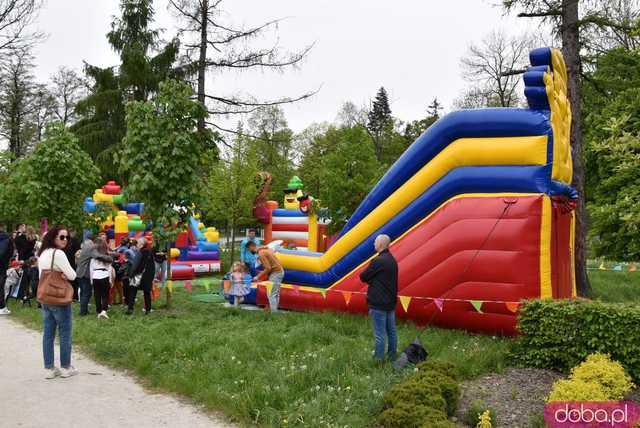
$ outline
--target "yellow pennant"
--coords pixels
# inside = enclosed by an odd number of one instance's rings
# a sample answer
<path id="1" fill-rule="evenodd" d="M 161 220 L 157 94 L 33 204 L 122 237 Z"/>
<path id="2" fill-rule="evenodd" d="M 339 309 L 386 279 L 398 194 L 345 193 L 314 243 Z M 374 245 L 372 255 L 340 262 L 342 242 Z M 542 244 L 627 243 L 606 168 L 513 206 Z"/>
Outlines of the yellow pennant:
<path id="1" fill-rule="evenodd" d="M 173 281 L 169 280 L 166 283 L 167 291 L 170 293 L 172 293 L 173 289 Z"/>
<path id="2" fill-rule="evenodd" d="M 349 304 L 352 294 L 352 292 L 348 291 L 342 291 L 343 296 L 345 300 L 346 305 L 350 305 Z"/>
<path id="3" fill-rule="evenodd" d="M 602 262 L 599 267 L 599 270 L 604 270 L 602 271 L 606 270 L 606 266 L 605 266 L 604 262 Z"/>
<path id="4" fill-rule="evenodd" d="M 399 296 L 399 299 L 402 306 L 405 312 L 405 314 L 408 310 L 408 308 L 412 298 L 411 296 Z"/>
<path id="5" fill-rule="evenodd" d="M 326 299 L 326 297 L 327 289 L 322 288 L 321 290 L 320 288 L 320 293 L 321 293 L 323 298 Z"/>
<path id="6" fill-rule="evenodd" d="M 266 290 L 267 296 L 271 296 L 272 289 L 273 287 L 273 283 L 270 281 L 268 281 L 264 283 Z"/>

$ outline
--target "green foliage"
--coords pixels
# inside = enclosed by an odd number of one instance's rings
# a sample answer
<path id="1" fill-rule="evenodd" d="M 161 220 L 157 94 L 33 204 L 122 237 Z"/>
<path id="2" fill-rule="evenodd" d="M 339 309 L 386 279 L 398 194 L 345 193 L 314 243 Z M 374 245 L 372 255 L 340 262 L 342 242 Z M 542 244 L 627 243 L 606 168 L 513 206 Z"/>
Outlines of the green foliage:
<path id="1" fill-rule="evenodd" d="M 198 198 L 202 189 L 199 164 L 200 160 L 200 140 L 196 130 L 197 120 L 206 114 L 204 107 L 199 103 L 191 99 L 192 91 L 187 84 L 171 80 L 160 83 L 160 89 L 154 100 L 143 102 L 132 102 L 127 105 L 127 132 L 123 142 L 123 150 L 120 160 L 121 172 L 131 177 L 126 189 L 128 199 L 145 201 L 145 215 L 154 221 L 154 226 L 157 231 L 166 225 L 186 220 L 187 212 Z M 181 214 L 174 208 L 181 207 L 187 210 Z M 170 240 L 175 231 L 171 228 L 168 236 Z"/>
<path id="2" fill-rule="evenodd" d="M 432 426 L 439 422 L 447 422 L 447 416 L 451 416 L 456 412 L 460 391 L 456 378 L 458 374 L 454 366 L 450 363 L 429 360 L 416 366 L 417 372 L 402 382 L 393 386 L 384 394 L 383 401 L 386 408 L 379 417 L 380 424 L 385 427 L 413 427 Z"/>
<path id="3" fill-rule="evenodd" d="M 84 219 L 83 206 L 84 196 L 90 193 L 95 187 L 98 181 L 98 171 L 88 155 L 79 148 L 76 138 L 60 124 L 54 124 L 47 129 L 44 139 L 30 155 L 14 163 L 8 171 L 9 175 L 5 179 L 5 187 L 0 195 L 0 211 L 3 218 L 27 223 L 36 224 L 43 218 L 47 218 L 50 224 L 60 223 L 70 227 L 81 228 Z"/>
<path id="4" fill-rule="evenodd" d="M 330 228 L 333 232 L 341 229 L 384 171 L 380 167 L 376 160 L 370 138 L 364 128 L 357 126 L 349 128 L 330 129 L 327 134 L 333 133 L 329 138 L 335 139 L 337 143 L 334 150 L 326 156 L 321 166 L 323 170 L 321 199 L 324 206 L 328 208 L 331 221 Z"/>
<path id="5" fill-rule="evenodd" d="M 592 301 L 548 300 L 534 300 L 526 302 L 521 310 L 517 327 L 522 334 L 516 340 L 510 357 L 514 362 L 527 366 L 562 370 L 566 371 L 586 359 L 588 355 L 598 352 L 608 354 L 622 365 L 636 382 L 640 379 L 640 311 L 637 305 L 611 304 Z"/>
<path id="6" fill-rule="evenodd" d="M 491 421 L 495 424 L 497 420 L 495 411 L 487 406 L 482 400 L 474 400 L 469 407 L 465 413 L 464 418 L 465 424 L 472 427 L 476 427 L 481 421 L 481 416 L 487 412 Z"/>
<path id="7" fill-rule="evenodd" d="M 85 213 L 85 220 L 83 230 L 90 230 L 95 237 L 102 230 L 102 226 L 105 221 L 111 216 L 115 216 L 117 213 L 113 209 L 112 205 L 105 203 L 97 203 L 95 211 L 92 213 Z"/>
<path id="8" fill-rule="evenodd" d="M 609 356 L 605 354 L 596 353 L 587 357 L 585 361 L 571 370 L 571 379 L 600 384 L 610 399 L 617 400 L 621 400 L 633 387 L 631 380 L 620 363 L 616 361 L 612 361 Z"/>

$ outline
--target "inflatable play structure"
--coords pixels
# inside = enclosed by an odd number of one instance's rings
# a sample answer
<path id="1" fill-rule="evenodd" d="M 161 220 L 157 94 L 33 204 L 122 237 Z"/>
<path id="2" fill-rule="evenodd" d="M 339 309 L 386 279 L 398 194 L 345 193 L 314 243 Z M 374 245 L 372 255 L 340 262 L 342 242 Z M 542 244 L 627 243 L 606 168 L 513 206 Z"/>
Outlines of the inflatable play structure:
<path id="1" fill-rule="evenodd" d="M 299 251 L 307 251 L 316 252 L 325 250 L 327 241 L 327 222 L 318 216 L 317 204 L 313 197 L 303 192 L 303 182 L 299 177 L 295 176 L 290 179 L 284 192 L 284 208 L 279 208 L 277 201 L 263 201 L 261 207 L 257 208 L 260 197 L 264 198 L 268 192 L 272 177 L 267 173 L 261 173 L 262 182 L 259 195 L 254 203 L 254 215 L 258 221 L 264 224 L 264 239 L 266 243 L 276 240 L 283 241 L 283 248 L 294 248 Z"/>
<path id="2" fill-rule="evenodd" d="M 576 193 L 570 186 L 572 175 L 572 159 L 570 141 L 571 112 L 567 92 L 567 75 L 563 57 L 558 49 L 542 48 L 530 52 L 531 65 L 524 75 L 525 93 L 529 109 L 497 108 L 456 111 L 443 117 L 422 134 L 391 167 L 363 201 L 330 247 L 324 252 L 280 250 L 276 253 L 286 270 L 280 301 L 281 307 L 296 310 L 330 310 L 366 313 L 366 285 L 359 280 L 359 275 L 374 255 L 373 241 L 378 234 L 388 234 L 392 240 L 390 249 L 399 263 L 398 316 L 419 322 L 473 331 L 514 334 L 519 303 L 527 298 L 567 298 L 575 296 L 573 253 Z M 271 208 L 271 238 L 276 239 L 276 225 L 293 223 L 283 220 L 289 212 Z M 258 288 L 258 304 L 266 304 L 270 283 L 262 283 Z M 255 205 L 268 220 L 269 204 Z"/>
<path id="3" fill-rule="evenodd" d="M 180 232 L 170 251 L 171 260 L 171 279 L 190 279 L 197 275 L 203 275 L 220 271 L 219 232 L 213 227 L 206 227 L 199 221 L 199 216 L 190 217 L 188 224 L 182 226 L 184 230 Z M 134 202 L 126 202 L 120 186 L 114 181 L 110 181 L 99 189 L 96 189 L 92 197 L 87 197 L 84 202 L 84 211 L 88 213 L 95 213 L 99 205 L 103 204 L 111 208 L 113 215 L 108 216 L 102 227 L 109 239 L 115 241 L 115 247 L 119 246 L 123 238 L 128 237 L 138 238 L 144 236 L 151 239 L 151 223 L 144 223 L 144 203 Z"/>

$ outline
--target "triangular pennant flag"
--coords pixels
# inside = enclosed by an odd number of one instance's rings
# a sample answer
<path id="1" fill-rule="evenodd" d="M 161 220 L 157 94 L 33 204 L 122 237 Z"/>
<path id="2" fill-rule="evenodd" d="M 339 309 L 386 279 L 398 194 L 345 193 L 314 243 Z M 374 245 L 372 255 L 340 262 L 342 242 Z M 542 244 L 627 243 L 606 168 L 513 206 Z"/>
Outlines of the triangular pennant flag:
<path id="1" fill-rule="evenodd" d="M 271 296 L 272 289 L 273 287 L 273 283 L 270 281 L 268 281 L 264 283 L 266 290 L 267 296 Z"/>
<path id="2" fill-rule="evenodd" d="M 320 292 L 322 295 L 323 299 L 327 299 L 326 298 L 327 289 L 322 288 L 321 290 L 320 288 Z"/>
<path id="3" fill-rule="evenodd" d="M 437 298 L 433 299 L 434 304 L 435 304 L 440 312 L 444 311 L 443 310 L 443 308 L 444 300 L 440 298 Z"/>
<path id="4" fill-rule="evenodd" d="M 173 281 L 169 280 L 166 283 L 167 291 L 168 293 L 172 293 L 173 289 Z"/>
<path id="5" fill-rule="evenodd" d="M 613 268 L 613 271 L 621 271 L 623 270 L 622 265 L 619 264 L 617 265 Z"/>
<path id="6" fill-rule="evenodd" d="M 508 310 L 514 313 L 516 313 L 518 309 L 520 304 L 517 302 L 505 302 L 505 304 Z"/>
<path id="7" fill-rule="evenodd" d="M 399 298 L 401 305 L 406 313 L 408 310 L 408 308 L 412 298 L 411 296 L 399 296 Z"/>
<path id="8" fill-rule="evenodd" d="M 470 302 L 476 310 L 477 312 L 482 313 L 481 306 L 482 308 L 483 301 L 473 300 L 470 301 Z"/>
<path id="9" fill-rule="evenodd" d="M 635 272 L 637 271 L 637 267 L 635 263 L 633 264 L 631 264 L 629 268 L 629 272 Z"/>
<path id="10" fill-rule="evenodd" d="M 192 292 L 192 282 L 188 280 L 184 282 L 184 289 L 190 292 L 191 290 Z"/>
<path id="11" fill-rule="evenodd" d="M 604 262 L 602 262 L 599 267 L 598 269 L 600 270 L 604 270 L 602 271 L 606 270 L 606 266 L 605 266 Z"/>
<path id="12" fill-rule="evenodd" d="M 299 285 L 292 285 L 292 288 L 293 290 L 296 294 L 299 293 L 300 287 Z"/>
<path id="13" fill-rule="evenodd" d="M 207 293 L 210 291 L 210 286 L 209 282 L 204 282 L 203 284 L 205 289 Z"/>
<path id="14" fill-rule="evenodd" d="M 223 283 L 223 288 L 225 293 L 228 293 L 229 289 L 230 289 L 231 283 L 229 280 L 224 280 Z"/>
<path id="15" fill-rule="evenodd" d="M 345 300 L 346 305 L 348 305 L 350 301 L 352 294 L 352 292 L 348 291 L 342 291 L 343 296 Z"/>

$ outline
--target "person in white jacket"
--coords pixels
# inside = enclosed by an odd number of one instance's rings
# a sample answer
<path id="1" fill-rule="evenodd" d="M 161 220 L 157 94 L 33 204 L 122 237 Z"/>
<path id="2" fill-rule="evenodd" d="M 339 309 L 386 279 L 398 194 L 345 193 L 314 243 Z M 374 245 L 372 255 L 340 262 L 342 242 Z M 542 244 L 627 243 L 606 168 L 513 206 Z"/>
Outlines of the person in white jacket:
<path id="1" fill-rule="evenodd" d="M 42 304 L 43 322 L 43 351 L 44 365 L 46 373 L 45 378 L 52 379 L 58 376 L 65 378 L 75 376 L 78 372 L 71 364 L 72 336 L 72 318 L 71 303 L 64 305 L 52 305 Z M 69 239 L 69 232 L 62 226 L 55 226 L 47 232 L 43 239 L 42 245 L 38 252 L 38 267 L 41 276 L 43 270 L 51 268 L 62 273 L 67 280 L 72 281 L 77 277 L 75 271 L 71 266 L 64 251 Z M 56 327 L 59 331 L 60 347 L 60 369 L 54 366 L 54 343 Z"/>
<path id="2" fill-rule="evenodd" d="M 109 304 L 109 289 L 113 286 L 115 278 L 115 272 L 111 263 L 107 262 L 109 249 L 105 241 L 99 238 L 95 242 L 95 256 L 91 259 L 89 268 L 90 274 L 90 279 L 93 287 L 95 299 L 96 309 L 99 318 L 109 319 L 107 312 Z"/>

